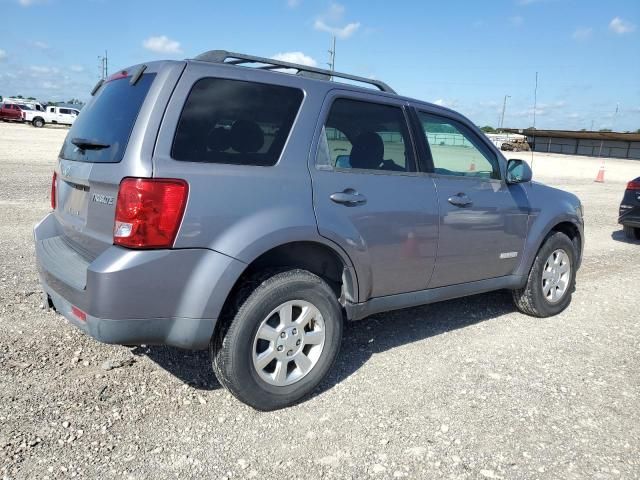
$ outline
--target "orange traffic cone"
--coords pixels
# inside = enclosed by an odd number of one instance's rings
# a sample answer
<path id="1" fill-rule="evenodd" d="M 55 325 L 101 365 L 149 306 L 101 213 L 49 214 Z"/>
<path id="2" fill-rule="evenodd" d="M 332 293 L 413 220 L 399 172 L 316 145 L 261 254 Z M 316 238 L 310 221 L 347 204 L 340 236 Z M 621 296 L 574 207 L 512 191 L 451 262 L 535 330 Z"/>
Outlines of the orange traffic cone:
<path id="1" fill-rule="evenodd" d="M 600 167 L 596 177 L 595 182 L 602 183 L 604 183 L 605 179 L 604 181 L 605 167 L 603 162 Z"/>
<path id="2" fill-rule="evenodd" d="M 402 257 L 407 258 L 416 258 L 420 256 L 419 247 L 419 243 L 416 237 L 414 232 L 408 232 L 407 238 L 402 247 L 401 253 Z"/>
<path id="3" fill-rule="evenodd" d="M 472 172 L 476 171 L 476 166 L 474 162 L 473 161 L 470 165 L 468 172 Z"/>

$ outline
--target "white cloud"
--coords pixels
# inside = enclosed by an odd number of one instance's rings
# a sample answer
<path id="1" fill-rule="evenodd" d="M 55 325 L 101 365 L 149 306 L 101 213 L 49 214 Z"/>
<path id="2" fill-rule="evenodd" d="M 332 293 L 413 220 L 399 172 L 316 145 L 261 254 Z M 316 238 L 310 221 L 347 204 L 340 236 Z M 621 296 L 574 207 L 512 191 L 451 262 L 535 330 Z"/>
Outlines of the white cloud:
<path id="1" fill-rule="evenodd" d="M 85 70 L 83 66 L 79 65 L 72 65 L 70 68 L 71 71 L 74 72 L 79 73 L 84 71 Z"/>
<path id="2" fill-rule="evenodd" d="M 181 53 L 180 43 L 177 41 L 171 39 L 164 35 L 159 36 L 154 36 L 150 37 L 143 42 L 143 47 L 148 50 L 158 53 Z"/>
<path id="3" fill-rule="evenodd" d="M 456 100 L 452 100 L 440 98 L 432 102 L 433 104 L 449 108 L 454 108 L 458 105 L 458 101 Z"/>
<path id="4" fill-rule="evenodd" d="M 40 86 L 44 89 L 47 90 L 58 90 L 62 87 L 58 84 L 50 81 L 43 81 Z"/>
<path id="5" fill-rule="evenodd" d="M 45 50 L 45 49 L 49 49 L 49 45 L 47 43 L 40 41 L 36 41 L 32 42 L 32 44 L 34 47 Z"/>
<path id="6" fill-rule="evenodd" d="M 579 41 L 583 41 L 587 40 L 591 37 L 593 33 L 593 29 L 589 27 L 579 27 L 573 32 L 572 37 L 575 40 Z"/>
<path id="7" fill-rule="evenodd" d="M 287 0 L 287 4 L 290 8 L 294 8 L 298 6 L 299 6 L 301 0 Z"/>
<path id="8" fill-rule="evenodd" d="M 330 6 L 328 11 L 316 18 L 314 25 L 314 29 L 330 33 L 341 39 L 346 39 L 353 35 L 361 26 L 360 22 L 352 22 L 348 23 L 343 26 L 337 26 L 344 23 L 344 19 L 345 7 L 337 3 L 332 3 Z"/>
<path id="9" fill-rule="evenodd" d="M 30 70 L 34 73 L 40 74 L 44 74 L 55 73 L 53 72 L 58 70 L 50 67 L 44 66 L 30 66 L 29 69 Z"/>
<path id="10" fill-rule="evenodd" d="M 620 35 L 633 32 L 636 28 L 635 25 L 618 17 L 614 17 L 609 24 L 609 29 L 615 33 Z"/>
<path id="11" fill-rule="evenodd" d="M 272 59 L 293 63 L 314 67 L 317 66 L 316 60 L 311 57 L 306 55 L 302 52 L 298 51 L 294 51 L 292 52 L 285 52 L 279 53 L 273 56 Z"/>
<path id="12" fill-rule="evenodd" d="M 524 23 L 524 19 L 522 16 L 518 15 L 514 16 L 509 18 L 509 22 L 512 26 L 516 27 L 520 26 Z"/>
<path id="13" fill-rule="evenodd" d="M 47 3 L 49 1 L 47 0 L 18 0 L 19 5 L 23 7 L 29 7 L 34 5 L 39 4 Z"/>
<path id="14" fill-rule="evenodd" d="M 0 61 L 6 60 L 8 56 L 6 51 L 4 49 L 0 49 Z"/>

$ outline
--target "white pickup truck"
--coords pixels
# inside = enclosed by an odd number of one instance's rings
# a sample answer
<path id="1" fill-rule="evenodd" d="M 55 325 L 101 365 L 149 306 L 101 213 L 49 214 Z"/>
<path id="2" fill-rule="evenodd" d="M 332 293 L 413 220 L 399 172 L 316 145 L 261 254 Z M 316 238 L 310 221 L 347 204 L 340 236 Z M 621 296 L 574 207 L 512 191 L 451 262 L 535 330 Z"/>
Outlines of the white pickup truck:
<path id="1" fill-rule="evenodd" d="M 79 114 L 79 110 L 67 107 L 47 106 L 44 112 L 34 110 L 25 112 L 24 117 L 25 121 L 30 122 L 35 127 L 39 128 L 49 123 L 51 124 L 72 125 Z"/>

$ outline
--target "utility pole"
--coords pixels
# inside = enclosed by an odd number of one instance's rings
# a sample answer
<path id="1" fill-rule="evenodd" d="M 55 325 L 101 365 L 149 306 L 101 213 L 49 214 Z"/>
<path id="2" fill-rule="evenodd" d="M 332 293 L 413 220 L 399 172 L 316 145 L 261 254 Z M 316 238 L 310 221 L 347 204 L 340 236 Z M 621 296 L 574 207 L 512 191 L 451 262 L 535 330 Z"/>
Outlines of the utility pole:
<path id="1" fill-rule="evenodd" d="M 611 132 L 615 131 L 615 126 L 617 118 L 619 111 L 619 105 L 617 102 L 615 112 L 613 117 L 611 130 L 613 131 Z"/>
<path id="2" fill-rule="evenodd" d="M 506 106 L 507 99 L 512 97 L 509 95 L 505 95 L 504 98 L 502 113 L 500 123 L 500 129 L 502 129 L 504 124 L 504 121 Z"/>
<path id="3" fill-rule="evenodd" d="M 537 103 L 537 99 L 538 79 L 538 72 L 536 72 L 535 78 L 534 99 L 533 123 L 534 130 L 536 127 L 536 123 Z"/>
<path id="4" fill-rule="evenodd" d="M 100 76 L 102 80 L 105 80 L 108 76 L 108 53 L 106 49 L 105 52 L 104 56 L 98 56 L 98 59 L 100 63 Z"/>
<path id="5" fill-rule="evenodd" d="M 335 71 L 335 66 L 336 44 L 336 37 L 334 34 L 332 37 L 332 49 L 328 50 L 330 62 L 329 60 L 328 65 L 330 67 L 330 71 Z"/>

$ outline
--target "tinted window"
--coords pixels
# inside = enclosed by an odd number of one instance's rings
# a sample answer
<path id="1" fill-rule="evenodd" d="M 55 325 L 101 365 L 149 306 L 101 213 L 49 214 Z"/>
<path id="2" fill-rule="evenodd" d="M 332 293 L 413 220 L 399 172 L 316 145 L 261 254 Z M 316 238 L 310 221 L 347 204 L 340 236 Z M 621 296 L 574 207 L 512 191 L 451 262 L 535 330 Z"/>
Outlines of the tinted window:
<path id="1" fill-rule="evenodd" d="M 227 79 L 205 78 L 195 83 L 185 103 L 176 131 L 171 154 L 174 159 L 184 161 L 269 166 L 273 165 L 278 161 L 303 97 L 302 90 L 287 87 Z"/>
<path id="2" fill-rule="evenodd" d="M 134 86 L 130 85 L 129 78 L 122 78 L 106 82 L 98 91 L 95 96 L 83 109 L 66 137 L 61 153 L 62 158 L 79 161 L 99 163 L 111 163 L 121 161 L 128 143 L 131 132 L 143 102 L 156 74 L 144 74 Z M 107 148 L 81 150 L 71 143 L 72 139 L 82 139 L 97 144 L 108 145 Z"/>
<path id="3" fill-rule="evenodd" d="M 337 99 L 332 106 L 324 127 L 319 148 L 317 163 L 341 169 L 373 170 L 406 172 L 415 171 L 410 140 L 402 108 L 347 99 Z"/>
<path id="4" fill-rule="evenodd" d="M 59 113 L 64 114 L 70 114 L 71 112 L 70 110 L 66 109 L 61 109 L 60 108 Z"/>
<path id="5" fill-rule="evenodd" d="M 460 123 L 443 117 L 419 112 L 419 118 L 429 145 L 433 160 L 435 173 L 447 175 L 479 177 L 501 179 L 498 161 L 495 157 L 470 130 Z"/>

